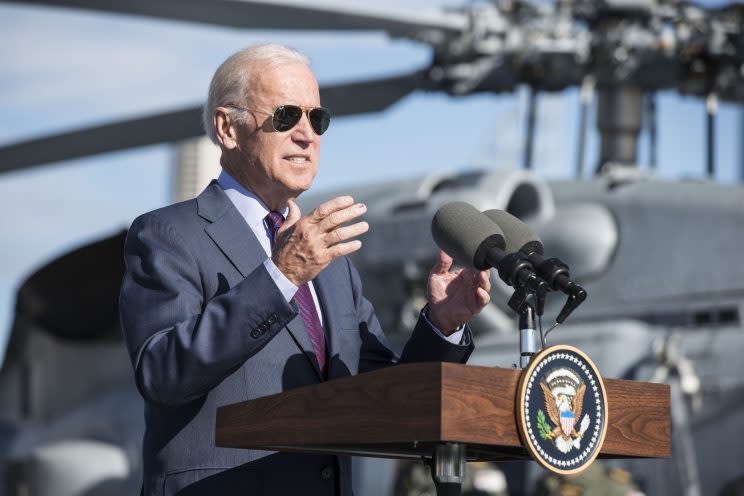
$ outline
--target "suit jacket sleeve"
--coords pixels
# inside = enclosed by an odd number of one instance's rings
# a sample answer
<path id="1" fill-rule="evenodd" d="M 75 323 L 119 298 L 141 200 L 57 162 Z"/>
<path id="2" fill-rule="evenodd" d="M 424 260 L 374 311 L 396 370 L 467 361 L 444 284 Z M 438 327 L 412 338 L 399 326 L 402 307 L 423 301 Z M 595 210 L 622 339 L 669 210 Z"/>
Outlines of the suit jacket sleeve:
<path id="1" fill-rule="evenodd" d="M 362 347 L 360 355 L 359 371 L 363 372 L 398 363 L 406 363 L 432 361 L 442 361 L 462 363 L 466 362 L 474 348 L 472 333 L 467 325 L 461 344 L 454 344 L 445 339 L 436 332 L 421 314 L 415 328 L 399 358 L 391 351 L 371 304 L 362 294 L 362 284 L 358 273 L 354 266 L 347 260 L 352 283 L 352 288 L 357 317 L 360 323 L 360 336 L 362 340 Z"/>
<path id="2" fill-rule="evenodd" d="M 297 314 L 296 309 L 287 302 L 271 279 L 262 263 L 242 281 L 224 293 L 206 301 L 198 262 L 173 226 L 161 220 L 155 212 L 136 219 L 127 236 L 124 249 L 126 269 L 120 296 L 120 312 L 127 345 L 134 368 L 137 387 L 147 401 L 168 405 L 184 404 L 206 394 L 259 350 Z"/>

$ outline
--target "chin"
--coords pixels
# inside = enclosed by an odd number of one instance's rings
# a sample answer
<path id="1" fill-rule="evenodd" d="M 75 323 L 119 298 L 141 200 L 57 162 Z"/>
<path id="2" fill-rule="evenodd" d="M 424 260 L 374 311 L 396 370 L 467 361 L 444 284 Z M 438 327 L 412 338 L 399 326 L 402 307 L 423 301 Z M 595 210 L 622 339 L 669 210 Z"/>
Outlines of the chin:
<path id="1" fill-rule="evenodd" d="M 285 190 L 287 193 L 289 198 L 296 198 L 301 194 L 309 189 L 312 183 L 305 184 L 301 184 L 295 183 L 293 184 L 285 185 Z"/>
<path id="2" fill-rule="evenodd" d="M 298 195 L 303 192 L 309 189 L 312 185 L 314 178 L 313 174 L 311 177 L 293 181 L 287 184 L 287 189 L 294 192 Z"/>
<path id="3" fill-rule="evenodd" d="M 308 187 L 296 188 L 298 189 L 293 189 L 292 192 L 295 198 L 299 196 L 310 188 L 310 186 L 306 186 Z"/>

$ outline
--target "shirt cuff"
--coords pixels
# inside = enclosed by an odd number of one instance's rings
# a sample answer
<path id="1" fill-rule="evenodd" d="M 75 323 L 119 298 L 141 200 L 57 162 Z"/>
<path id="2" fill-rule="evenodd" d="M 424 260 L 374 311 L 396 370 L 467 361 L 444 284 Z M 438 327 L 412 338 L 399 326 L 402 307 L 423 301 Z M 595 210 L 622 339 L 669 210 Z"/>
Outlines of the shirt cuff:
<path id="1" fill-rule="evenodd" d="M 422 312 L 422 315 L 426 322 L 439 336 L 453 344 L 460 345 L 464 334 L 465 326 L 466 325 L 462 325 L 457 328 L 457 330 L 448 336 L 444 335 L 441 330 L 434 326 L 428 318 L 428 306 Z"/>
<path id="2" fill-rule="evenodd" d="M 267 271 L 279 290 L 282 294 L 287 302 L 291 301 L 298 289 L 298 287 L 283 274 L 276 266 L 271 258 L 267 258 L 264 262 L 264 265 Z"/>

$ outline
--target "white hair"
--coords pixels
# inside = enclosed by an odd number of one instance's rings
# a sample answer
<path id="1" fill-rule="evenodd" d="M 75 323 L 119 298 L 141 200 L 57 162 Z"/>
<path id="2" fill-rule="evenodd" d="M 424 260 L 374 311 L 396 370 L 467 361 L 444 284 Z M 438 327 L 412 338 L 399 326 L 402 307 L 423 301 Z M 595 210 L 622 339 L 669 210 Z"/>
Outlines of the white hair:
<path id="1" fill-rule="evenodd" d="M 280 44 L 264 44 L 246 48 L 237 52 L 224 61 L 216 71 L 211 81 L 207 99 L 202 115 L 204 130 L 213 143 L 218 144 L 213 118 L 215 108 L 229 104 L 242 105 L 247 104 L 250 100 L 253 80 L 257 72 L 269 68 L 288 63 L 295 63 L 299 62 L 309 66 L 310 61 L 307 56 L 295 49 Z M 239 120 L 242 114 L 239 110 L 235 109 L 235 114 Z"/>

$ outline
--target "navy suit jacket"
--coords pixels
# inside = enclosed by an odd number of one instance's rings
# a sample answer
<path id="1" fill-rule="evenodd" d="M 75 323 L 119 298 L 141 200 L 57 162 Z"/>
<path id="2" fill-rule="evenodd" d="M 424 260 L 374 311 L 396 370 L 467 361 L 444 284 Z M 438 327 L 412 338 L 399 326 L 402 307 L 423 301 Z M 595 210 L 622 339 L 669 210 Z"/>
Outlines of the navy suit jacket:
<path id="1" fill-rule="evenodd" d="M 215 447 L 215 417 L 217 407 L 324 381 L 318 368 L 310 338 L 294 304 L 285 300 L 263 265 L 266 254 L 250 228 L 215 181 L 196 198 L 142 215 L 132 223 L 125 245 L 126 271 L 119 300 L 122 323 L 138 389 L 145 400 L 146 430 L 143 443 L 144 495 L 233 494 L 244 496 L 293 494 L 314 495 L 351 494 L 350 463 L 348 457 L 278 453 Z M 421 318 L 399 360 L 390 349 L 370 303 L 363 296 L 359 276 L 350 261 L 345 256 L 335 260 L 313 280 L 323 312 L 329 352 L 328 380 L 406 361 L 465 361 L 473 349 L 472 334 L 466 329 L 462 345 L 453 345 L 434 332 Z"/>

